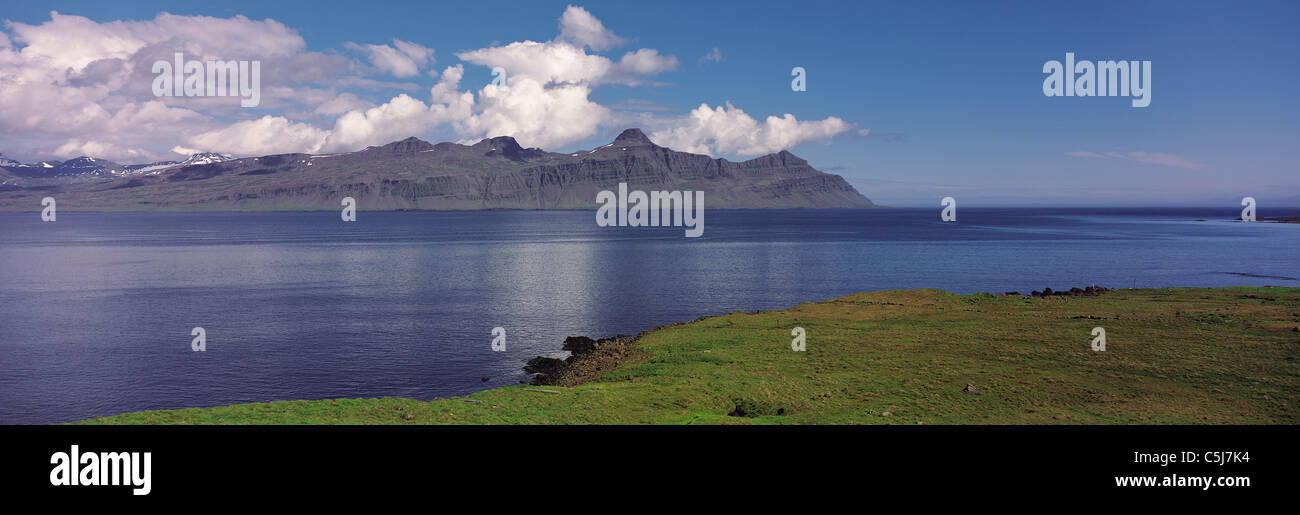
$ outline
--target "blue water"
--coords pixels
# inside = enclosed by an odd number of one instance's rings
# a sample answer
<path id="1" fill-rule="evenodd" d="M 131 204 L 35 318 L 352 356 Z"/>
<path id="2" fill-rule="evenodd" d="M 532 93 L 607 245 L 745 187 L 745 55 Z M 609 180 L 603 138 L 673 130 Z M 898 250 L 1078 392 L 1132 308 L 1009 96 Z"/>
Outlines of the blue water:
<path id="1" fill-rule="evenodd" d="M 661 325 L 739 310 L 777 309 L 861 291 L 929 287 L 964 293 L 1086 286 L 1132 287 L 1258 285 L 1300 286 L 1300 225 L 1231 222 L 1240 209 L 1115 210 L 961 209 L 958 224 L 940 223 L 938 209 L 767 211 L 707 211 L 703 238 L 685 239 L 681 228 L 597 228 L 592 211 L 362 212 L 355 223 L 342 223 L 337 213 L 59 213 L 57 222 L 42 224 L 38 213 L 0 214 L 0 423 L 53 423 L 136 410 L 210 406 L 252 401 L 388 396 L 432 399 L 520 382 L 524 362 L 537 355 L 556 355 L 565 336 L 632 334 Z M 492 327 L 507 329 L 507 352 L 491 352 Z M 207 352 L 191 352 L 191 328 L 205 328 Z M 1295 210 L 1267 216 L 1297 216 Z"/>

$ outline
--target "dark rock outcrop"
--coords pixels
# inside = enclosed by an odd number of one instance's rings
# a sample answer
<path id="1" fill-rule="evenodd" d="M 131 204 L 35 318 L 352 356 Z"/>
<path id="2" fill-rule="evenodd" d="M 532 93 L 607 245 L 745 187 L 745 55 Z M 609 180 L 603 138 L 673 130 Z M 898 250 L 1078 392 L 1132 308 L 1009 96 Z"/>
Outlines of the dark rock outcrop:
<path id="1" fill-rule="evenodd" d="M 581 336 L 567 337 L 562 347 L 572 354 L 564 360 L 539 356 L 528 361 L 523 371 L 536 375 L 532 378 L 531 385 L 578 386 L 612 369 L 626 354 L 636 339 L 619 335 L 615 337 L 596 340 Z"/>
<path id="2" fill-rule="evenodd" d="M 1062 296 L 1096 296 L 1111 291 L 1111 289 L 1094 285 L 1083 288 L 1072 287 L 1067 291 L 1054 291 L 1050 288 L 1046 288 L 1041 292 L 1036 290 L 1030 293 L 1033 296 L 1041 297 Z M 1019 294 L 1014 292 L 1008 292 L 1008 295 L 1015 294 Z"/>

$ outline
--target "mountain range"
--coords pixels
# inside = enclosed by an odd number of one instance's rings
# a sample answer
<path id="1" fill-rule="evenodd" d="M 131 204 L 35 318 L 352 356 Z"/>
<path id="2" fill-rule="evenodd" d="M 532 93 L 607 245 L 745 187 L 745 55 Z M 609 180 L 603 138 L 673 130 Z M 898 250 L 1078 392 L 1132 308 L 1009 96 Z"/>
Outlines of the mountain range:
<path id="1" fill-rule="evenodd" d="M 41 197 L 55 196 L 60 210 L 288 210 L 339 209 L 342 197 L 354 197 L 360 210 L 443 209 L 590 209 L 599 190 L 616 190 L 620 182 L 634 190 L 704 190 L 707 208 L 866 208 L 874 205 L 839 176 L 821 172 L 787 150 L 740 162 L 676 151 L 655 144 L 638 129 L 627 129 L 608 145 L 572 153 L 557 153 L 521 146 L 510 136 L 487 138 L 471 145 L 427 142 L 414 137 L 349 153 L 321 155 L 284 154 L 234 159 L 215 154 L 197 154 L 185 162 L 125 166 L 88 157 L 34 165 L 0 166 L 0 211 L 39 210 Z"/>
<path id="2" fill-rule="evenodd" d="M 124 165 L 108 160 L 82 156 L 66 161 L 46 161 L 24 164 L 7 158 L 0 154 L 0 169 L 14 177 L 32 179 L 47 179 L 58 178 L 65 182 L 86 179 L 140 175 L 160 172 L 169 168 L 226 161 L 234 158 L 228 155 L 204 152 L 193 154 L 183 161 L 165 161 L 142 164 Z"/>

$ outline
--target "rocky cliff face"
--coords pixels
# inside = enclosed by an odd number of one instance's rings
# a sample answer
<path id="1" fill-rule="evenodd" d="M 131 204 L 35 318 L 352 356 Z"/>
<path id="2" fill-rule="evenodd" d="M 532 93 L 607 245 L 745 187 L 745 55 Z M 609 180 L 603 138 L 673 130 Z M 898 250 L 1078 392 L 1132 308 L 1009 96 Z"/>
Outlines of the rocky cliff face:
<path id="1" fill-rule="evenodd" d="M 488 138 L 473 145 L 435 144 L 412 138 L 351 153 L 330 155 L 284 154 L 180 167 L 154 175 L 72 184 L 40 184 L 33 181 L 0 189 L 0 210 L 38 210 L 43 196 L 56 196 L 60 210 L 339 209 L 342 197 L 355 197 L 361 210 L 430 209 L 593 209 L 598 191 L 615 190 L 620 182 L 639 190 L 703 190 L 707 208 L 870 208 L 873 204 L 838 176 L 820 172 L 786 150 L 739 163 L 676 151 L 653 144 L 639 129 L 627 129 L 610 144 L 588 151 L 564 154 L 522 147 L 511 137 Z"/>

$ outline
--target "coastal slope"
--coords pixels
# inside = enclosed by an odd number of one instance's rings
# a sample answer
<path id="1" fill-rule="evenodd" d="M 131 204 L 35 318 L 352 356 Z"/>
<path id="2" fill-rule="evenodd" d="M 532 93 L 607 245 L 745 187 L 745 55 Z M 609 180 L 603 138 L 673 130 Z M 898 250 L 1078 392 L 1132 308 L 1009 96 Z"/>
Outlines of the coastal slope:
<path id="1" fill-rule="evenodd" d="M 840 176 L 821 172 L 787 150 L 737 163 L 657 146 L 638 129 L 627 129 L 612 142 L 595 149 L 563 154 L 522 147 L 511 137 L 488 138 L 471 145 L 429 142 L 411 138 L 350 153 L 322 155 L 298 154 L 272 155 L 174 167 L 148 175 L 107 178 L 92 175 L 84 180 L 0 177 L 0 211 L 40 211 L 42 197 L 55 197 L 60 210 L 84 211 L 213 210 L 338 210 L 344 197 L 354 197 L 360 210 L 594 209 L 596 193 L 603 190 L 616 191 L 620 182 L 628 184 L 629 189 L 649 191 L 682 190 L 703 191 L 708 209 L 745 208 L 866 208 L 874 205 Z"/>
<path id="2" fill-rule="evenodd" d="M 463 398 L 426 401 L 398 398 L 289 401 L 132 413 L 83 421 L 92 424 L 993 424 L 1295 424 L 1300 422 L 1300 288 L 1125 289 L 1094 296 L 957 295 L 937 290 L 904 290 L 857 294 L 778 311 L 733 313 L 647 331 L 613 354 L 618 363 L 575 386 L 515 386 L 484 391 Z M 1103 353 L 1091 349 L 1093 327 L 1104 327 L 1108 342 Z M 792 328 L 806 329 L 806 352 L 791 350 Z"/>

